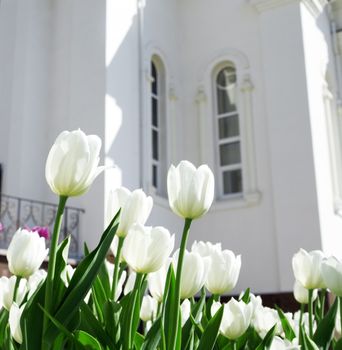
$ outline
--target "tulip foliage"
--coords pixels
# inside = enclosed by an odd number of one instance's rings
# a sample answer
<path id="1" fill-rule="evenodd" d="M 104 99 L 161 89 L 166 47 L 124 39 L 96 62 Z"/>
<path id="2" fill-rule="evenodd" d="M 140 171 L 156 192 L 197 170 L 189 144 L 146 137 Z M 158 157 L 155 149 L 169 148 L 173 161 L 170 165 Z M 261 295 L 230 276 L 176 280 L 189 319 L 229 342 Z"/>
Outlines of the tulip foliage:
<path id="1" fill-rule="evenodd" d="M 70 132 L 65 131 L 58 137 L 50 152 L 46 166 L 47 183 L 60 199 L 49 251 L 48 272 L 39 269 L 48 252 L 44 240 L 35 230 L 19 229 L 14 236 L 7 253 L 8 264 L 12 277 L 0 277 L 0 349 L 11 350 L 81 349 L 104 350 L 211 350 L 293 350 L 342 349 L 341 331 L 342 263 L 334 257 L 326 258 L 321 251 L 306 252 L 303 248 L 292 258 L 295 278 L 294 296 L 302 306 L 296 314 L 284 313 L 281 309 L 264 307 L 261 298 L 251 293 L 248 289 L 237 298 L 231 298 L 224 304 L 222 296 L 232 292 L 236 285 L 241 267 L 241 256 L 210 242 L 194 242 L 190 250 L 186 249 L 191 223 L 205 214 L 211 206 L 214 196 L 214 176 L 206 164 L 197 168 L 189 162 L 183 160 L 177 167 L 171 166 L 167 181 L 170 208 L 174 213 L 184 219 L 184 227 L 179 248 L 173 253 L 175 238 L 166 228 L 144 226 L 152 208 L 152 199 L 141 190 L 130 191 L 122 187 L 111 193 L 106 214 L 107 226 L 96 248 L 90 252 L 85 244 L 84 257 L 75 268 L 67 264 L 70 236 L 60 241 L 59 234 L 64 208 L 68 197 L 85 194 L 102 168 L 98 166 L 101 141 L 97 137 L 85 135 L 81 130 Z M 327 289 L 337 296 L 329 309 L 325 298 Z M 114 265 L 106 259 L 110 249 L 114 256 Z"/>

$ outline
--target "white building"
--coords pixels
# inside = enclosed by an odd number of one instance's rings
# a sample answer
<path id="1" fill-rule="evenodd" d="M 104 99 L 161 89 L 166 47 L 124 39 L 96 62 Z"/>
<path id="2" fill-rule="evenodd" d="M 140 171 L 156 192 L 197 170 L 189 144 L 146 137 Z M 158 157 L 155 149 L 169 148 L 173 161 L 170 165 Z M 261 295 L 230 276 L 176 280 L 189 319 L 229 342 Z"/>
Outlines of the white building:
<path id="1" fill-rule="evenodd" d="M 342 255 L 342 230 L 341 105 L 342 1 L 308 0 L 2 0 L 0 10 L 0 158 L 4 170 L 3 192 L 10 195 L 52 202 L 58 201 L 45 183 L 44 169 L 47 153 L 57 134 L 62 130 L 80 128 L 86 132 L 98 134 L 103 139 L 103 160 L 115 168 L 98 178 L 89 193 L 82 197 L 69 200 L 69 204 L 84 208 L 86 212 L 82 218 L 81 237 L 94 247 L 103 231 L 105 196 L 109 189 L 122 184 L 131 189 L 141 187 L 153 196 L 155 205 L 149 223 L 155 225 L 164 225 L 180 236 L 183 221 L 169 211 L 165 187 L 165 177 L 169 165 L 186 158 L 197 165 L 208 163 L 215 172 L 217 186 L 215 204 L 206 216 L 194 222 L 189 240 L 222 241 L 224 247 L 242 255 L 242 270 L 236 291 L 249 286 L 256 292 L 291 291 L 293 283 L 291 257 L 301 246 L 307 250 L 322 249 L 328 254 Z"/>

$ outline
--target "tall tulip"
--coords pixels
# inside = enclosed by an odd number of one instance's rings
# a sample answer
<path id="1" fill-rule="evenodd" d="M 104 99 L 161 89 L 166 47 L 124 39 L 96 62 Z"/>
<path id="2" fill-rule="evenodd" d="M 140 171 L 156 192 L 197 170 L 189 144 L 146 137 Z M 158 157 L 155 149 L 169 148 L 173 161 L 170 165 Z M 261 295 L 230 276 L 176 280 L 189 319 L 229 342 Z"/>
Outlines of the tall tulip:
<path id="1" fill-rule="evenodd" d="M 308 304 L 309 302 L 309 292 L 300 282 L 296 280 L 294 284 L 294 285 L 293 291 L 294 297 L 298 303 L 303 304 Z M 318 292 L 317 294 L 317 290 L 314 290 L 313 295 L 313 301 L 317 298 Z"/>
<path id="2" fill-rule="evenodd" d="M 174 235 L 171 236 L 168 230 L 162 227 L 146 227 L 136 223 L 129 231 L 128 235 L 127 235 L 123 244 L 122 253 L 123 257 L 127 263 L 135 272 L 145 274 L 159 270 L 167 260 L 174 247 Z"/>
<path id="3" fill-rule="evenodd" d="M 48 253 L 48 249 L 46 249 L 45 240 L 44 238 L 39 236 L 38 232 L 31 232 L 24 229 L 18 229 L 15 233 L 11 241 L 7 251 L 7 257 L 9 269 L 14 275 L 27 278 L 38 270 Z"/>
<path id="4" fill-rule="evenodd" d="M 173 212 L 183 218 L 194 219 L 201 217 L 208 211 L 213 201 L 214 195 L 214 176 L 208 165 L 201 165 L 197 170 L 192 163 L 185 161 L 181 161 L 177 167 L 171 165 L 167 178 L 167 185 L 169 201 L 170 206 Z"/>
<path id="5" fill-rule="evenodd" d="M 101 147 L 101 139 L 95 135 L 87 135 L 79 129 L 70 132 L 65 130 L 58 136 L 49 153 L 46 164 L 45 173 L 47 182 L 53 192 L 60 196 L 77 196 L 81 195 L 87 191 L 98 174 L 102 172 L 104 168 L 98 166 L 99 160 L 99 155 Z"/>

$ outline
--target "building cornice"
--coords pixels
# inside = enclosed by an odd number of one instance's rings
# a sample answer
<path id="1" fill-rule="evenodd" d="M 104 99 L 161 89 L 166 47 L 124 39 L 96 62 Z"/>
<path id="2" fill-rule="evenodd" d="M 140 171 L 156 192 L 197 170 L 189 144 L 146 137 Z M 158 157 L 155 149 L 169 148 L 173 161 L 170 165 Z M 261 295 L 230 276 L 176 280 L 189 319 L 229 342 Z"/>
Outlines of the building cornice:
<path id="1" fill-rule="evenodd" d="M 248 0 L 249 3 L 254 7 L 255 7 L 258 12 L 262 12 L 266 11 L 292 3 L 296 2 L 297 3 L 303 3 L 311 13 L 313 15 L 316 17 L 323 11 L 324 7 L 328 2 L 327 0 Z"/>

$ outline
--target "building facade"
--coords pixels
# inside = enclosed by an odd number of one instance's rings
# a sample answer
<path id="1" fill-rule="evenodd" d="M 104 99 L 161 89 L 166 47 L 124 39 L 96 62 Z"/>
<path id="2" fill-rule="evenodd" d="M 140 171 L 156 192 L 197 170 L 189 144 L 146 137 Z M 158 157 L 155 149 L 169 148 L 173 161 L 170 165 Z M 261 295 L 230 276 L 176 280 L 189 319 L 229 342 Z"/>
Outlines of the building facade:
<path id="1" fill-rule="evenodd" d="M 169 210 L 166 191 L 166 176 L 169 165 L 187 159 L 198 165 L 206 163 L 214 170 L 216 182 L 215 200 L 209 214 L 193 223 L 189 240 L 209 240 L 242 255 L 242 269 L 236 292 L 249 286 L 257 293 L 291 291 L 294 280 L 291 267 L 291 257 L 301 247 L 308 250 L 317 249 L 342 257 L 342 157 L 341 153 L 342 35 L 342 1 L 310 0 L 62 0 L 2 0 L 0 8 L 0 161 L 3 166 L 3 193 L 50 202 L 57 202 L 44 180 L 44 167 L 49 148 L 61 130 L 80 128 L 87 133 L 97 134 L 103 139 L 102 160 L 113 168 L 98 178 L 87 195 L 69 200 L 70 204 L 85 209 L 80 228 L 80 241 L 85 240 L 94 248 L 103 229 L 106 195 L 110 189 L 123 185 L 130 189 L 141 188 L 154 197 L 154 206 L 149 224 L 166 226 L 180 238 L 183 222 Z"/>

